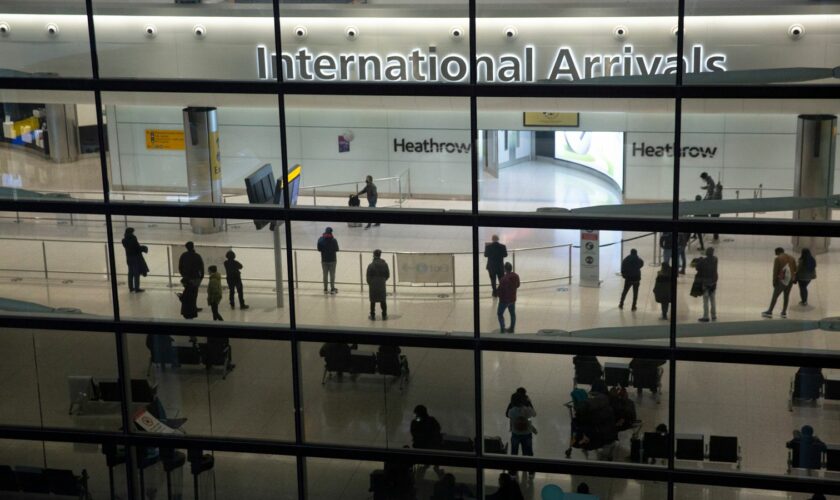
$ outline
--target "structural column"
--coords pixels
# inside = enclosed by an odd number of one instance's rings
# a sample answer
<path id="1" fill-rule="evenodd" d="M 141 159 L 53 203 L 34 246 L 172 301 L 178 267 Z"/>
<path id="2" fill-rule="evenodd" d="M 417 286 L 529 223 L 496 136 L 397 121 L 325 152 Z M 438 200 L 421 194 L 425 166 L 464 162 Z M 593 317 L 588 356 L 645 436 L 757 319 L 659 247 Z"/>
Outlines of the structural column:
<path id="1" fill-rule="evenodd" d="M 45 104 L 46 116 L 48 153 L 52 161 L 59 163 L 71 162 L 77 160 L 79 155 L 78 129 L 75 104 Z"/>
<path id="2" fill-rule="evenodd" d="M 823 198 L 827 200 L 833 194 L 837 117 L 833 115 L 799 115 L 797 126 L 794 196 L 806 198 Z M 814 253 L 822 253 L 827 251 L 830 241 L 828 237 L 793 236 L 793 246 L 796 251 L 807 247 Z M 827 204 L 820 207 L 797 210 L 793 213 L 794 219 L 809 221 L 823 221 L 831 219 L 831 212 Z"/>
<path id="3" fill-rule="evenodd" d="M 222 180 L 217 113 L 216 108 L 208 107 L 188 107 L 183 110 L 183 116 L 185 135 L 185 146 L 189 201 L 193 202 L 222 204 Z M 220 232 L 223 227 L 223 219 L 201 218 L 191 218 L 191 225 L 194 233 L 201 234 Z"/>

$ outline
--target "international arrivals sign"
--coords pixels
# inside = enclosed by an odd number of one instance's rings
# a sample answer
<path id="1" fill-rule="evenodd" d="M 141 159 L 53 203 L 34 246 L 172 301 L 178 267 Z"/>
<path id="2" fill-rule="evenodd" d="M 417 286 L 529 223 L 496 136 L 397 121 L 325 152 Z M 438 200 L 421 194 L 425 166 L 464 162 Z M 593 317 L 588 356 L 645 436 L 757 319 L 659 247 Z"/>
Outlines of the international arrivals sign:
<path id="1" fill-rule="evenodd" d="M 372 53 L 340 53 L 314 52 L 304 47 L 294 52 L 283 52 L 279 59 L 264 46 L 257 46 L 257 71 L 259 79 L 275 79 L 278 68 L 282 68 L 284 81 L 440 82 L 463 82 L 469 78 L 469 60 L 461 54 L 438 54 L 436 47 L 415 49 L 407 53 L 390 53 L 385 55 Z M 526 45 L 520 54 L 508 53 L 500 56 L 478 55 L 476 61 L 479 81 L 493 83 L 532 83 L 540 81 L 576 81 L 606 77 L 667 75 L 676 73 L 679 57 L 675 54 L 649 54 L 637 53 L 632 45 L 626 43 L 619 53 L 578 54 L 570 47 L 560 45 L 546 67 L 538 67 L 536 47 Z M 707 54 L 703 45 L 694 44 L 683 57 L 685 70 L 690 73 L 715 72 L 726 72 L 727 55 L 719 53 Z"/>

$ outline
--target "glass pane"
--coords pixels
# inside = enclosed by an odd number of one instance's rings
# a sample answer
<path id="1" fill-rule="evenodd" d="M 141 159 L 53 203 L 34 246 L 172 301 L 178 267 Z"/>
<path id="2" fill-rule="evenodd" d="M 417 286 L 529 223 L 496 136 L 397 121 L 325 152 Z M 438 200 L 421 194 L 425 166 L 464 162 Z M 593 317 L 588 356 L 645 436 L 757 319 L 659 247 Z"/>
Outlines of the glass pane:
<path id="1" fill-rule="evenodd" d="M 298 82 L 326 82 L 431 83 L 436 84 L 469 82 L 468 2 L 464 0 L 445 0 L 409 4 L 398 0 L 374 1 L 341 0 L 319 1 L 280 0 L 282 54 L 278 57 L 273 53 L 266 59 L 271 77 L 282 67 L 284 80 Z"/>
<path id="2" fill-rule="evenodd" d="M 7 425 L 23 425 L 41 427 L 66 427 L 113 431 L 121 428 L 120 405 L 121 397 L 119 392 L 115 342 L 112 334 L 68 331 L 55 331 L 4 329 L 0 339 L 8 360 L 0 366 L 3 379 L 7 381 L 0 390 L 5 403 L 0 409 L 0 423 Z"/>
<path id="3" fill-rule="evenodd" d="M 447 333 L 461 335 L 473 335 L 471 241 L 469 228 L 454 227 L 325 222 L 292 222 L 296 274 L 297 325 L 337 326 L 366 329 L 410 330 L 428 333 Z M 380 250 L 380 257 L 374 257 L 375 250 Z M 359 221 L 364 221 L 364 214 L 360 214 Z"/>
<path id="4" fill-rule="evenodd" d="M 186 319 L 265 323 L 274 326 L 288 324 L 289 306 L 285 256 L 285 233 L 281 224 L 275 233 L 268 224 L 258 231 L 251 220 L 123 216 L 114 218 L 115 250 L 122 317 L 153 319 Z M 133 229 L 136 245 L 127 238 L 129 228 Z M 213 315 L 211 301 L 217 305 L 218 315 Z M 192 242 L 194 250 L 188 251 L 186 242 Z M 131 290 L 138 287 L 143 293 L 136 293 Z M 276 267 L 277 258 L 282 266 Z"/>
<path id="5" fill-rule="evenodd" d="M 350 100 L 343 96 L 313 96 L 291 95 L 286 97 L 287 140 L 289 145 L 289 165 L 302 165 L 298 205 L 346 207 L 352 202 L 348 197 L 358 193 L 362 207 L 373 206 L 391 208 L 469 210 L 471 196 L 470 153 L 471 149 L 468 100 L 464 98 L 418 97 L 369 97 L 357 96 Z M 363 192 L 368 175 L 376 188 Z"/>
<path id="6" fill-rule="evenodd" d="M 93 0 L 97 48 L 101 76 L 124 78 L 180 78 L 222 80 L 264 80 L 265 63 L 260 54 L 274 51 L 274 29 L 272 3 L 209 2 L 174 2 L 194 5 L 162 6 L 154 0 L 145 0 L 128 2 L 113 0 Z"/>
<path id="7" fill-rule="evenodd" d="M 836 389 L 838 370 L 820 370 L 816 368 L 712 363 L 679 362 L 677 370 L 676 428 L 677 452 L 683 454 L 676 467 L 692 469 L 729 470 L 756 473 L 837 479 L 837 446 L 840 435 L 832 402 L 823 396 L 825 380 L 833 381 L 827 387 Z"/>
<path id="8" fill-rule="evenodd" d="M 485 83 L 583 83 L 613 85 L 666 85 L 674 83 L 678 57 L 676 32 L 678 3 L 672 0 L 662 1 L 653 4 L 605 3 L 593 4 L 584 2 L 560 1 L 519 5 L 513 8 L 508 3 L 491 0 L 478 0 L 477 5 L 478 81 Z"/>
<path id="9" fill-rule="evenodd" d="M 0 440 L 0 467 L 2 471 L 5 498 L 47 498 L 52 484 L 55 495 L 67 498 L 127 498 L 125 455 L 124 449 L 113 449 L 106 445 L 83 443 L 68 443 L 10 440 Z M 10 485 L 8 481 L 15 478 L 21 497 L 13 490 L 6 490 Z M 109 455 L 113 458 L 109 467 Z M 113 484 L 108 479 L 113 477 Z"/>
<path id="10" fill-rule="evenodd" d="M 531 478 L 524 474 L 511 476 L 507 472 L 498 470 L 484 470 L 484 499 L 498 498 L 491 496 L 500 490 L 508 491 L 518 489 L 525 499 L 573 499 L 577 500 L 612 499 L 619 500 L 642 499 L 663 500 L 667 499 L 668 483 L 604 477 L 538 473 Z"/>
<path id="11" fill-rule="evenodd" d="M 485 436 L 493 438 L 492 444 L 486 441 L 485 453 L 506 453 L 552 459 L 592 460 L 662 464 L 661 425 L 668 425 L 668 363 L 664 360 L 635 359 L 586 356 L 569 356 L 523 353 L 483 352 L 483 421 Z M 648 442 L 648 452 L 641 454 L 639 445 Z"/>
<path id="12" fill-rule="evenodd" d="M 794 100 L 781 101 L 696 99 L 684 101 L 682 114 L 680 212 L 683 217 L 706 217 L 713 210 L 713 217 L 736 218 L 764 218 L 806 220 L 831 220 L 834 207 L 833 199 L 840 177 L 836 175 L 836 113 L 840 112 L 838 101 Z"/>
<path id="13" fill-rule="evenodd" d="M 686 69 L 690 74 L 684 77 L 685 84 L 739 84 L 743 85 L 773 83 L 798 84 L 835 84 L 837 76 L 832 70 L 836 65 L 836 49 L 833 37 L 838 25 L 838 6 L 830 4 L 799 4 L 795 2 L 779 2 L 769 9 L 754 3 L 741 3 L 734 8 L 721 9 L 716 3 L 702 0 L 689 0 L 685 6 L 685 53 Z"/>
<path id="14" fill-rule="evenodd" d="M 824 495 L 821 493 L 798 493 L 782 491 L 763 490 L 742 488 L 734 488 L 711 486 L 677 483 L 675 486 L 675 493 L 674 498 L 678 500 L 688 500 L 697 498 L 703 495 L 713 498 L 724 500 L 760 500 L 769 499 L 792 500 L 836 500 L 840 497 L 832 495 Z"/>
<path id="15" fill-rule="evenodd" d="M 167 94 L 149 94 L 105 92 L 102 97 L 108 122 L 111 172 L 111 199 L 115 201 L 150 201 L 224 203 L 248 203 L 249 198 L 246 192 L 246 179 L 266 164 L 274 178 L 281 179 L 281 152 L 277 98 L 271 95 Z"/>
<path id="16" fill-rule="evenodd" d="M 301 343 L 301 357 L 305 436 L 307 442 L 397 448 L 408 447 L 466 452 L 474 448 L 474 394 L 472 353 L 468 351 L 389 346 Z M 433 367 L 450 366 L 445 372 Z M 419 404 L 425 407 L 427 415 L 418 409 Z"/>
<path id="17" fill-rule="evenodd" d="M 835 238 L 714 234 L 694 236 L 688 245 L 689 272 L 678 280 L 677 341 L 684 345 L 758 346 L 784 350 L 821 351 L 836 349 L 832 325 L 833 305 L 832 261 L 837 243 Z"/>
<path id="18" fill-rule="evenodd" d="M 476 472 L 471 469 L 452 467 L 433 467 L 396 461 L 383 463 L 342 460 L 307 458 L 306 462 L 307 488 L 307 497 L 312 500 L 326 498 L 341 498 L 347 500 L 355 500 L 411 498 L 432 498 L 435 493 L 447 493 L 458 495 L 453 498 L 475 498 L 476 490 Z"/>
<path id="19" fill-rule="evenodd" d="M 0 115 L 3 119 L 3 128 L 0 140 L 4 146 L 0 151 L 0 198 L 22 199 L 102 200 L 101 170 L 96 112 L 93 93 L 16 90 L 0 90 Z"/>
<path id="20" fill-rule="evenodd" d="M 481 98 L 478 102 L 480 210 L 561 213 L 571 211 L 574 215 L 671 217 L 673 193 L 673 155 L 662 153 L 672 149 L 674 122 L 673 101 L 661 99 L 639 100 L 500 98 Z"/>
<path id="21" fill-rule="evenodd" d="M 516 333 L 518 339 L 549 341 L 583 339 L 615 342 L 643 340 L 666 344 L 669 336 L 669 323 L 662 319 L 663 311 L 654 290 L 661 293 L 660 287 L 669 288 L 670 268 L 663 271 L 658 234 L 611 231 L 548 230 L 517 228 L 480 228 L 479 236 L 484 253 L 479 260 L 479 278 L 481 309 L 481 331 L 485 334 Z M 626 270 L 629 280 L 621 277 L 622 268 Z M 649 324 L 645 329 L 633 328 Z M 506 305 L 513 303 L 513 311 Z M 510 264 L 510 273 L 504 267 Z"/>
<path id="22" fill-rule="evenodd" d="M 148 448 L 137 447 L 132 450 L 136 457 L 135 465 L 138 469 L 134 478 L 139 495 L 135 497 L 143 499 L 166 498 L 178 499 L 197 498 L 213 500 L 241 497 L 246 498 L 291 500 L 297 498 L 296 466 L 294 457 L 213 451 L 200 449 Z"/>
<path id="23" fill-rule="evenodd" d="M 38 212 L 0 212 L 0 268 L 0 274 L 5 278 L 0 285 L 0 308 L 3 314 L 54 314 L 75 316 L 81 313 L 100 316 L 112 317 L 113 311 L 104 217 L 98 215 Z"/>
<path id="24" fill-rule="evenodd" d="M 242 339 L 169 336 L 163 332 L 145 335 L 128 335 L 128 344 L 131 374 L 136 383 L 148 388 L 148 400 L 138 399 L 143 403 L 134 413 L 137 432 L 180 433 L 190 435 L 247 437 L 271 440 L 294 440 L 293 403 L 291 383 L 291 358 L 288 342 Z M 158 420 L 166 427 L 152 427 L 142 418 L 148 418 L 154 426 Z"/>
<path id="25" fill-rule="evenodd" d="M 65 0 L 55 5 L 45 2 L 33 2 L 12 0 L 3 2 L 0 25 L 0 35 L 4 41 L 0 45 L 0 60 L 4 61 L 2 75 L 6 77 L 52 76 L 67 77 L 92 77 L 88 27 L 84 0 Z"/>

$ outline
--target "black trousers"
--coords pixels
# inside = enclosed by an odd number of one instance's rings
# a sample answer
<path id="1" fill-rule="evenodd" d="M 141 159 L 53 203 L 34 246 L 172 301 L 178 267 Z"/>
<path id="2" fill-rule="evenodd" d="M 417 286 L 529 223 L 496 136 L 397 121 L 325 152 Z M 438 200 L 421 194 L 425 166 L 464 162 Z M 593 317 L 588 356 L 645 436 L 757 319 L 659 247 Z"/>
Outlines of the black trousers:
<path id="1" fill-rule="evenodd" d="M 620 303 L 623 305 L 627 294 L 631 287 L 633 288 L 632 306 L 635 308 L 637 304 L 638 292 L 640 284 L 640 281 L 631 281 L 625 279 L 625 281 L 621 296 Z"/>
<path id="2" fill-rule="evenodd" d="M 495 295 L 497 291 L 497 280 L 500 281 L 504 274 L 504 272 L 491 269 L 488 269 L 488 273 L 490 277 L 492 291 Z"/>
<path id="3" fill-rule="evenodd" d="M 211 309 L 214 322 L 215 321 L 223 321 L 223 317 L 220 315 L 219 310 L 219 303 L 213 303 L 215 304 L 210 304 Z"/>
<path id="4" fill-rule="evenodd" d="M 234 302 L 235 294 L 238 293 L 240 306 L 245 305 L 243 293 L 243 285 L 241 279 L 235 280 L 227 280 L 229 291 L 229 302 L 231 306 L 234 306 Z"/>
<path id="5" fill-rule="evenodd" d="M 189 285 L 185 284 L 181 299 L 181 314 L 186 319 L 192 319 L 197 317 L 197 299 L 199 290 L 199 286 Z"/>
<path id="6" fill-rule="evenodd" d="M 385 300 L 379 301 L 370 300 L 370 314 L 373 315 L 375 314 L 375 306 L 377 302 L 380 304 L 382 315 L 387 314 L 387 307 L 386 302 Z"/>

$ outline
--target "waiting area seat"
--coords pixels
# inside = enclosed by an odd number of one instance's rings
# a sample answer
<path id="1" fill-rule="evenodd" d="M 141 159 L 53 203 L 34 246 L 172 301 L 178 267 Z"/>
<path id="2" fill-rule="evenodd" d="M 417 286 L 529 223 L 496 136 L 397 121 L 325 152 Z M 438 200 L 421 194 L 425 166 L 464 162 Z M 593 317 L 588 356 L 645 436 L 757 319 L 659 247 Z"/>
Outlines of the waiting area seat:
<path id="1" fill-rule="evenodd" d="M 105 379 L 97 381 L 94 377 L 86 375 L 81 376 L 68 376 L 67 380 L 70 403 L 67 414 L 74 414 L 74 407 L 77 415 L 92 409 L 92 405 L 97 406 L 96 410 L 100 411 L 106 406 L 113 407 L 114 411 L 118 411 L 118 406 L 113 404 L 121 402 L 122 392 L 119 379 Z M 131 379 L 131 395 L 133 403 L 142 404 L 152 403 L 156 395 L 156 387 L 151 386 L 147 379 Z"/>
<path id="2" fill-rule="evenodd" d="M 653 393 L 657 403 L 660 401 L 661 387 L 661 382 L 664 371 L 663 366 L 667 360 L 633 358 L 630 363 L 608 362 L 602 366 L 596 356 L 578 355 L 573 358 L 575 372 L 573 382 L 575 388 L 579 385 L 591 385 L 598 381 L 603 380 L 607 386 L 612 387 L 619 386 L 623 388 L 630 387 L 636 388 L 640 398 L 644 390 L 649 390 Z"/>
<path id="3" fill-rule="evenodd" d="M 9 497 L 13 498 L 20 494 L 27 498 L 32 495 L 44 496 L 48 495 L 60 497 L 72 497 L 81 500 L 91 500 L 91 496 L 88 487 L 89 476 L 85 468 L 77 476 L 72 470 L 21 466 L 13 467 L 0 464 L 0 497 L 5 498 Z"/>
<path id="4" fill-rule="evenodd" d="M 675 439 L 675 458 L 681 460 L 702 462 L 734 464 L 736 469 L 740 469 L 742 460 L 741 449 L 736 436 L 722 436 L 710 435 L 707 443 L 705 443 L 705 436 L 701 434 L 676 434 Z"/>
<path id="5" fill-rule="evenodd" d="M 355 377 L 360 374 L 378 374 L 392 377 L 394 382 L 399 381 L 399 389 L 402 391 L 409 379 L 410 371 L 407 357 L 401 354 L 401 349 L 397 346 L 382 345 L 376 352 L 366 352 L 352 353 L 359 347 L 355 345 L 349 345 L 345 343 L 324 343 L 318 353 L 325 359 L 324 373 L 322 377 L 322 386 L 335 375 L 337 379 L 341 380 L 344 373 L 348 373 Z"/>
<path id="6" fill-rule="evenodd" d="M 168 366 L 173 369 L 178 369 L 184 366 L 204 366 L 207 371 L 217 366 L 223 368 L 222 377 L 223 381 L 236 366 L 232 361 L 232 351 L 228 337 L 208 337 L 206 343 L 200 343 L 191 336 L 189 345 L 174 345 L 174 340 L 169 335 L 147 335 L 146 345 L 150 353 L 150 359 L 147 371 L 147 377 L 151 374 L 152 366 L 157 365 L 164 369 Z"/>

